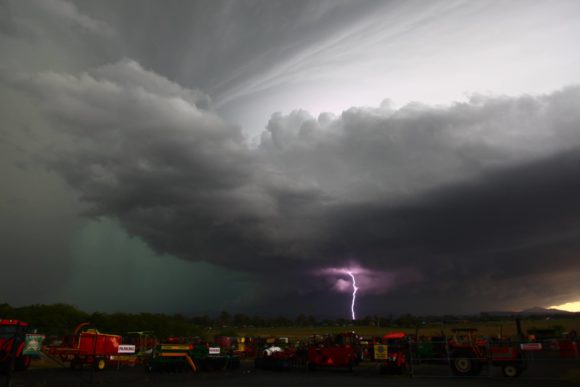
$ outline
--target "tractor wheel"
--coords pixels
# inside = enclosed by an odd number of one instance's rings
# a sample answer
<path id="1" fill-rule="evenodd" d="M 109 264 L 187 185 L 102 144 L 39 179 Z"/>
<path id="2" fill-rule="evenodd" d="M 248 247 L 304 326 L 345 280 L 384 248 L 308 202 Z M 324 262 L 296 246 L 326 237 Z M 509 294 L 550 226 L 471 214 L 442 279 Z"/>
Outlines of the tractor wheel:
<path id="1" fill-rule="evenodd" d="M 316 369 L 316 365 L 310 362 L 307 362 L 307 370 L 311 372 L 315 371 Z"/>
<path id="2" fill-rule="evenodd" d="M 0 362 L 0 375 L 5 375 L 9 373 L 10 363 L 11 362 Z"/>
<path id="3" fill-rule="evenodd" d="M 520 375 L 521 371 L 520 367 L 519 367 L 515 364 L 507 364 L 502 367 L 502 371 L 505 377 L 509 377 L 512 378 L 517 377 Z"/>
<path id="4" fill-rule="evenodd" d="M 474 358 L 474 354 L 470 352 L 460 352 L 452 355 L 451 360 L 451 367 L 452 371 L 455 375 L 462 376 L 471 376 L 478 375 L 481 370 L 481 364 L 478 359 Z"/>
<path id="5" fill-rule="evenodd" d="M 16 361 L 15 366 L 15 370 L 18 371 L 25 371 L 29 367 L 31 363 L 31 359 L 30 356 L 20 356 Z"/>
<path id="6" fill-rule="evenodd" d="M 106 367 L 106 360 L 103 358 L 96 358 L 94 362 L 94 367 L 96 371 L 103 371 Z"/>
<path id="7" fill-rule="evenodd" d="M 73 370 L 79 370 L 82 368 L 82 364 L 83 364 L 80 360 L 74 359 L 70 361 L 70 368 Z"/>

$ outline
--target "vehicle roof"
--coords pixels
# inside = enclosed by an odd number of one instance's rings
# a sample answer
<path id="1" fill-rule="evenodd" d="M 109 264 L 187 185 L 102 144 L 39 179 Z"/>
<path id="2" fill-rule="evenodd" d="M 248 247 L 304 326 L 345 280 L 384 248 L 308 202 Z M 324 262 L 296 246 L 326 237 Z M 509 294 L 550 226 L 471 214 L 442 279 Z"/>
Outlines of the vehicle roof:
<path id="1" fill-rule="evenodd" d="M 408 335 L 404 332 L 389 332 L 383 336 L 383 338 L 387 339 L 391 339 L 404 338 Z"/>
<path id="2" fill-rule="evenodd" d="M 29 325 L 28 323 L 20 320 L 4 319 L 0 319 L 0 325 L 11 326 L 18 326 L 25 327 Z"/>

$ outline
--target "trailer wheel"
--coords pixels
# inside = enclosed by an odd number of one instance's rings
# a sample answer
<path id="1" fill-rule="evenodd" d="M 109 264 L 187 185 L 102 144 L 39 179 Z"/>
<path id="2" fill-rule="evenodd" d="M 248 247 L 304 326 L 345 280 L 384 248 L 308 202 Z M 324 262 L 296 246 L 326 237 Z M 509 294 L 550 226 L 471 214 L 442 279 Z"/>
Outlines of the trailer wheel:
<path id="1" fill-rule="evenodd" d="M 96 371 L 103 371 L 106 367 L 106 360 L 103 358 L 97 358 L 99 359 L 95 359 L 94 366 Z"/>
<path id="2" fill-rule="evenodd" d="M 512 378 L 517 377 L 520 375 L 521 371 L 520 367 L 519 367 L 515 364 L 507 364 L 502 367 L 502 371 L 505 377 L 509 377 Z"/>
<path id="3" fill-rule="evenodd" d="M 478 375 L 481 370 L 481 364 L 478 359 L 474 358 L 474 354 L 470 352 L 460 352 L 452 355 L 451 360 L 451 368 L 454 374 L 460 376 L 469 376 Z"/>

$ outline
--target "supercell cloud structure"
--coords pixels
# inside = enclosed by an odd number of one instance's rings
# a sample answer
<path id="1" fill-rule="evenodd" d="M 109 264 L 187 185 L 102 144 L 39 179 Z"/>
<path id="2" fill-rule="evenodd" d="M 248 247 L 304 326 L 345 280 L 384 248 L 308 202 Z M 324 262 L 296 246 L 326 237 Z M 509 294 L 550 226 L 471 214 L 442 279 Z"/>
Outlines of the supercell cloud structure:
<path id="1" fill-rule="evenodd" d="M 580 88 L 572 87 L 543 96 L 501 97 L 473 96 L 469 101 L 439 108 L 413 103 L 396 110 L 386 103 L 376 108 L 350 108 L 338 116 L 326 114 L 314 118 L 306 111 L 272 115 L 257 147 L 250 147 L 238 127 L 227 123 L 209 107 L 209 98 L 198 91 L 185 89 L 131 61 L 125 60 L 76 75 L 47 73 L 21 78 L 13 83 L 35 97 L 51 127 L 67 140 L 42 156 L 44 163 L 66 179 L 88 206 L 87 215 L 113 218 L 157 251 L 189 260 L 200 260 L 266 275 L 276 268 L 292 268 L 300 264 L 307 272 L 355 259 L 367 272 L 390 273 L 393 281 L 367 280 L 370 293 L 404 284 L 425 296 L 434 290 L 447 297 L 461 289 L 485 292 L 490 303 L 504 300 L 501 285 L 517 280 L 522 297 L 536 296 L 537 283 L 575 291 L 577 280 L 565 280 L 571 268 L 578 269 L 573 253 L 578 246 L 578 217 L 580 124 Z M 361 294 L 365 294 L 364 280 L 361 276 Z"/>
<path id="2" fill-rule="evenodd" d="M 258 95 L 284 86 L 292 91 L 341 60 L 341 45 L 348 45 L 344 60 L 353 67 L 370 47 L 399 47 L 408 42 L 400 58 L 411 58 L 424 28 L 439 28 L 444 42 L 452 39 L 431 14 L 444 11 L 434 4 L 388 33 L 377 32 L 385 26 L 369 18 L 376 6 L 366 2 L 358 16 L 365 20 L 333 36 L 339 24 L 327 20 L 347 20 L 351 3 L 340 6 L 324 2 L 319 6 L 298 2 L 295 7 L 296 25 L 281 24 L 280 28 L 294 33 L 305 49 L 278 36 L 278 43 L 248 32 L 247 52 L 232 44 L 232 36 L 252 28 L 233 23 L 214 52 L 188 53 L 164 62 L 148 58 L 156 50 L 169 50 L 153 39 L 151 51 L 137 48 L 122 15 L 116 19 L 97 5 L 56 0 L 30 3 L 0 2 L 0 46 L 12 50 L 14 57 L 0 61 L 0 92 L 10 103 L 1 111 L 7 118 L 0 139 L 7 178 L 16 187 L 21 177 L 38 167 L 64 182 L 62 196 L 79 203 L 65 214 L 77 211 L 85 219 L 111 219 L 163 257 L 172 256 L 187 262 L 204 262 L 240 273 L 251 273 L 256 289 L 244 309 L 334 314 L 348 310 L 327 300 L 352 291 L 348 270 L 356 275 L 358 315 L 407 311 L 419 313 L 467 312 L 553 304 L 575 298 L 580 292 L 580 199 L 580 87 L 571 82 L 547 92 L 501 94 L 485 91 L 440 104 L 421 102 L 395 103 L 387 88 L 382 93 L 383 102 L 372 106 L 357 102 L 356 92 L 344 108 L 330 113 L 298 104 L 284 113 L 269 110 L 263 126 L 250 128 L 234 118 L 236 103 L 242 110 L 259 103 Z M 235 69 L 216 58 L 215 72 L 198 70 L 215 56 L 228 52 L 242 63 Z M 240 5 L 221 3 L 211 17 L 224 22 Z M 20 68 L 17 58 L 32 58 L 39 49 L 46 55 L 47 68 L 28 62 Z M 269 5 L 268 27 L 284 13 L 280 2 L 280 9 Z M 390 16 L 416 11 L 412 3 L 406 3 Z M 32 176 L 25 188 L 28 193 L 41 189 Z M 249 1 L 242 14 L 259 18 Z M 172 71 L 171 64 L 190 63 L 191 68 Z M 305 47 L 308 36 L 319 38 L 320 44 Z M 83 52 L 66 62 L 60 53 Z M 360 38 L 367 33 L 376 33 L 374 41 Z M 90 42 L 95 49 L 87 52 L 83 42 Z M 64 260 L 54 266 L 70 269 Z M 59 255 L 64 244 L 47 257 Z M 379 64 L 391 66 L 385 56 Z M 0 209 L 10 205 L 7 198 Z"/>

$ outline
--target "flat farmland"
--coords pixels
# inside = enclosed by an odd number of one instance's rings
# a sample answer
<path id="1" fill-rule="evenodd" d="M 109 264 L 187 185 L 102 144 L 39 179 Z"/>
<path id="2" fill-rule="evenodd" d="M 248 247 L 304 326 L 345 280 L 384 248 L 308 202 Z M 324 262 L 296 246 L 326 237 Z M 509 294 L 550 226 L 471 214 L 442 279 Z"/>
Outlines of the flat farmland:
<path id="1" fill-rule="evenodd" d="M 293 327 L 252 327 L 234 328 L 239 336 L 304 338 L 317 334 L 333 334 L 348 331 L 354 331 L 360 335 L 366 337 L 381 336 L 390 331 L 402 331 L 407 333 L 428 336 L 439 335 L 442 331 L 449 334 L 453 328 L 476 328 L 479 334 L 485 336 L 497 336 L 514 337 L 517 333 L 515 320 L 506 319 L 501 321 L 479 322 L 462 321 L 450 323 L 431 323 L 422 325 L 418 328 L 402 328 L 394 326 L 355 326 L 351 325 L 337 326 Z M 571 318 L 545 319 L 522 319 L 521 324 L 524 332 L 533 328 L 542 329 L 551 328 L 555 326 L 561 327 L 566 332 L 573 330 L 580 332 L 580 318 L 570 317 Z"/>

